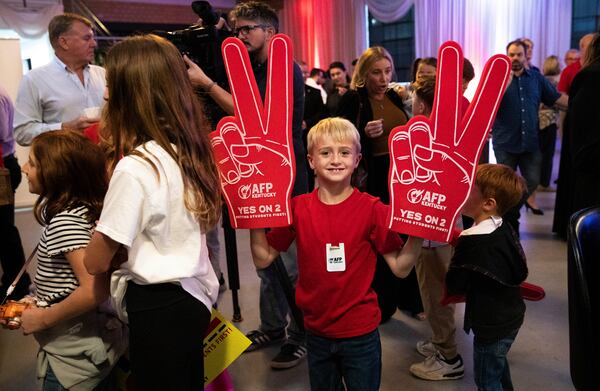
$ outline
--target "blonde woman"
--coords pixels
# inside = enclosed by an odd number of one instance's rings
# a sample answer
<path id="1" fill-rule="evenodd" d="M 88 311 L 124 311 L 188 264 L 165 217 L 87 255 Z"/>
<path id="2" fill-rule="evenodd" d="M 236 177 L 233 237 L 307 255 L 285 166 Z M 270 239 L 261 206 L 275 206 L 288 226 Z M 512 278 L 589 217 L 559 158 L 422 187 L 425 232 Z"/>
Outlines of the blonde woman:
<path id="1" fill-rule="evenodd" d="M 357 128 L 360 134 L 364 166 L 358 170 L 359 177 L 355 184 L 370 194 L 380 198 L 383 203 L 389 204 L 388 183 L 388 173 L 390 162 L 388 146 L 388 135 L 394 127 L 406 124 L 408 120 L 402 99 L 390 86 L 394 72 L 393 58 L 385 48 L 376 46 L 367 49 L 359 58 L 355 67 L 349 91 L 341 99 L 337 115 L 350 120 Z M 423 316 L 423 308 L 414 271 L 404 280 L 396 278 L 380 256 L 379 256 L 373 286 L 377 293 L 382 315 L 382 322 L 388 320 L 398 308 L 409 311 L 413 316 Z M 365 182 L 360 180 L 361 170 L 367 174 Z"/>

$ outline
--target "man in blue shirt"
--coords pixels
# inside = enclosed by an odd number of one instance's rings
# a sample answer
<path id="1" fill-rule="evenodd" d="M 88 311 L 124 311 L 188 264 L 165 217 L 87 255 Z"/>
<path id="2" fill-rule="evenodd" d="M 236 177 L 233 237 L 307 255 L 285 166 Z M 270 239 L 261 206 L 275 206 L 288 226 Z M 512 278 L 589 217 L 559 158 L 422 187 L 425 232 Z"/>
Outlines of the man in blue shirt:
<path id="1" fill-rule="evenodd" d="M 526 46 L 521 40 L 511 41 L 507 46 L 507 54 L 512 62 L 512 71 L 508 86 L 501 103 L 494 123 L 492 127 L 493 147 L 497 162 L 519 170 L 526 181 L 528 194 L 533 194 L 539 183 L 541 164 L 541 152 L 539 148 L 538 131 L 538 112 L 540 103 L 550 106 L 555 105 L 562 109 L 566 109 L 568 104 L 568 97 L 559 93 L 540 73 L 526 68 Z M 506 214 L 505 218 L 518 233 L 521 203 Z"/>

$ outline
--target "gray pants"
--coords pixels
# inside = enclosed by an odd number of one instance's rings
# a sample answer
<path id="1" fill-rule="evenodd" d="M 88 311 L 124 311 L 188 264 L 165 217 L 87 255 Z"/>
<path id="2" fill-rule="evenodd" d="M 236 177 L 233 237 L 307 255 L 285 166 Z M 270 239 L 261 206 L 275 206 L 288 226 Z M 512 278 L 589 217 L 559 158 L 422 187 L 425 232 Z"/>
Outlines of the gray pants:
<path id="1" fill-rule="evenodd" d="M 261 281 L 260 288 L 260 330 L 271 336 L 277 336 L 283 334 L 287 328 L 288 342 L 301 345 L 305 345 L 305 336 L 296 323 L 291 315 L 289 306 L 282 287 L 273 268 L 269 268 L 256 271 Z M 284 265 L 291 282 L 295 286 L 298 274 L 297 267 L 296 247 L 295 242 L 290 247 L 287 252 L 280 253 Z M 288 326 L 288 315 L 290 319 Z"/>

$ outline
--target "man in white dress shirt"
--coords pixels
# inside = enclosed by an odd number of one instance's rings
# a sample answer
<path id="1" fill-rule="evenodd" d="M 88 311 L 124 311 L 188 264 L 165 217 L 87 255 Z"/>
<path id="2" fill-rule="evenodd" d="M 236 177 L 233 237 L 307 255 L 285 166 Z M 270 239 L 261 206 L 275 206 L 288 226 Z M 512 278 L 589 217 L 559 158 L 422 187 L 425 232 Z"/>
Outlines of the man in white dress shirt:
<path id="1" fill-rule="evenodd" d="M 327 94 L 323 86 L 325 83 L 325 72 L 321 69 L 317 68 L 313 68 L 310 72 L 309 77 L 305 80 L 305 84 L 319 91 L 324 105 L 327 99 Z"/>
<path id="2" fill-rule="evenodd" d="M 49 64 L 31 71 L 23 77 L 18 91 L 14 124 L 15 139 L 21 145 L 30 145 L 33 138 L 41 133 L 60 129 L 69 129 L 81 131 L 99 120 L 97 113 L 85 115 L 84 110 L 88 108 L 102 107 L 106 82 L 104 68 L 90 64 L 94 57 L 94 50 L 97 46 L 91 22 L 80 15 L 66 13 L 52 18 L 48 28 L 50 42 L 55 52 L 55 57 Z"/>

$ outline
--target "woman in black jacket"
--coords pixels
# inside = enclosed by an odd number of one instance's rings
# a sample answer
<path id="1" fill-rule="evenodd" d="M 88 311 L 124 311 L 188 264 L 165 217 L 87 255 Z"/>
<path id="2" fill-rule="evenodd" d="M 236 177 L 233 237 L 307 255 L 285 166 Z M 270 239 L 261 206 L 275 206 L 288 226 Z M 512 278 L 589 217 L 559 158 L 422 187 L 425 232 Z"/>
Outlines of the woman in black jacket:
<path id="1" fill-rule="evenodd" d="M 582 69 L 575 78 L 570 90 L 568 116 L 570 133 L 570 148 L 572 171 L 572 186 L 571 206 L 569 215 L 585 208 L 600 205 L 600 161 L 598 157 L 600 153 L 600 113 L 597 102 L 600 89 L 600 33 L 596 33 L 587 50 Z"/>
<path id="2" fill-rule="evenodd" d="M 389 203 L 388 186 L 389 155 L 388 144 L 388 135 L 394 127 L 406 124 L 408 117 L 403 109 L 402 99 L 389 85 L 394 71 L 392 58 L 384 47 L 373 47 L 368 49 L 360 56 L 353 75 L 349 91 L 343 95 L 336 115 L 352 121 L 361 135 L 362 153 L 368 176 L 366 182 L 367 193 L 380 197 L 383 203 Z"/>
<path id="3" fill-rule="evenodd" d="M 407 123 L 408 117 L 404 110 L 401 97 L 389 87 L 394 71 L 392 56 L 382 47 L 370 47 L 361 55 L 356 65 L 349 90 L 343 95 L 336 114 L 353 122 L 361 135 L 362 165 L 357 169 L 355 185 L 370 194 L 379 197 L 384 204 L 389 204 L 388 181 L 388 174 L 390 163 L 388 144 L 388 136 L 392 129 Z M 399 279 L 394 276 L 384 260 L 378 258 L 377 269 L 372 288 L 377 292 L 383 322 L 389 319 L 397 308 L 410 311 L 414 315 L 421 314 L 423 310 L 414 269 L 406 279 Z"/>

